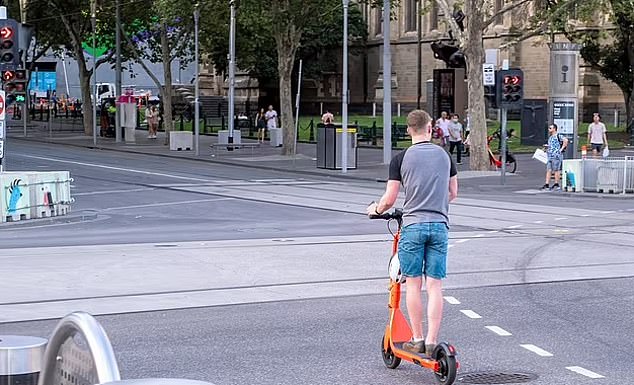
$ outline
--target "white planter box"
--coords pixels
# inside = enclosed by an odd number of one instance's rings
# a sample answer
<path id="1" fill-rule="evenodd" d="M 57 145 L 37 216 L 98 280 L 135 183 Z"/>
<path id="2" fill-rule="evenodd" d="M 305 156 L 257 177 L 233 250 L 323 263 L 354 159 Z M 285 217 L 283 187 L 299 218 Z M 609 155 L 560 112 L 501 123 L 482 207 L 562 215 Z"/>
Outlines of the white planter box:
<path id="1" fill-rule="evenodd" d="M 185 131 L 170 131 L 170 151 L 183 151 L 185 150 L 190 151 L 193 147 L 193 136 L 191 132 Z"/>
<path id="2" fill-rule="evenodd" d="M 218 144 L 228 144 L 229 134 L 229 130 L 222 130 L 218 132 Z M 234 128 L 233 135 L 233 143 L 236 144 L 241 144 L 241 131 L 239 130 L 235 130 Z"/>
<path id="3" fill-rule="evenodd" d="M 281 147 L 283 144 L 283 133 L 282 128 L 272 128 L 267 131 L 269 131 L 270 139 L 270 145 L 273 147 Z"/>

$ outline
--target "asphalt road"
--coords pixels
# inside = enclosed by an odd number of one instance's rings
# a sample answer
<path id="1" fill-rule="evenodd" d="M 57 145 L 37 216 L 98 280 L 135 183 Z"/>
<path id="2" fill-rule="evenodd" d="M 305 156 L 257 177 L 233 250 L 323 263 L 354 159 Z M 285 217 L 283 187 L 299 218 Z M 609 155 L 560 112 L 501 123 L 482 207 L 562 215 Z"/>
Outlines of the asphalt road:
<path id="1" fill-rule="evenodd" d="M 377 348 L 387 318 L 385 266 L 391 245 L 385 223 L 368 220 L 362 213 L 367 203 L 380 196 L 383 184 L 145 156 L 15 141 L 12 145 L 11 170 L 70 170 L 73 178 L 74 220 L 0 225 L 0 334 L 49 335 L 58 318 L 74 310 L 85 310 L 97 315 L 111 337 L 124 378 L 151 377 L 179 377 L 199 379 L 221 384 L 339 384 L 434 383 L 433 375 L 406 363 L 393 372 L 384 368 Z M 633 374 L 632 340 L 629 332 L 634 302 L 634 211 L 632 200 L 588 198 L 498 189 L 493 178 L 461 179 L 461 196 L 451 208 L 452 222 L 444 324 L 442 335 L 458 347 L 462 376 L 481 371 L 516 372 L 536 375 L 533 384 L 628 383 Z M 79 220 L 78 213 L 87 214 L 88 220 Z"/>

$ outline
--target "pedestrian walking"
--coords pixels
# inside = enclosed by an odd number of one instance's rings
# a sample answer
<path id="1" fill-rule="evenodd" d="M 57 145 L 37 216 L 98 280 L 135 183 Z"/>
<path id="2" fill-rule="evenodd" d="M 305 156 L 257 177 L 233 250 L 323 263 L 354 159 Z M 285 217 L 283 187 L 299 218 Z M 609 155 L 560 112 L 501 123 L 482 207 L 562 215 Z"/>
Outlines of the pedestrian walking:
<path id="1" fill-rule="evenodd" d="M 273 129 L 277 128 L 277 121 L 278 115 L 276 111 L 274 109 L 272 105 L 269 105 L 268 110 L 265 115 L 265 117 L 267 124 L 267 129 Z"/>
<path id="2" fill-rule="evenodd" d="M 441 143 L 440 144 L 441 146 L 446 148 L 448 144 L 449 134 L 449 125 L 451 121 L 449 118 L 448 112 L 442 110 L 441 116 L 436 122 L 436 128 L 442 131 Z M 440 132 L 437 133 L 440 134 Z"/>
<path id="3" fill-rule="evenodd" d="M 546 180 L 541 190 L 561 191 L 561 188 L 559 184 L 563 160 L 563 153 L 566 149 L 568 145 L 568 139 L 558 133 L 558 129 L 557 125 L 553 123 L 548 128 L 549 135 L 548 142 L 545 146 L 547 149 Z M 554 173 L 554 183 L 552 187 L 550 187 L 550 180 L 553 173 Z"/>
<path id="4" fill-rule="evenodd" d="M 599 113 L 593 113 L 593 121 L 588 127 L 588 144 L 591 145 L 593 155 L 595 158 L 599 157 L 601 153 L 603 148 L 608 148 L 607 135 L 607 130 L 605 124 L 601 122 L 601 118 Z"/>
<path id="5" fill-rule="evenodd" d="M 412 139 L 412 146 L 398 154 L 391 160 L 386 191 L 378 203 L 371 204 L 366 211 L 368 215 L 382 214 L 393 206 L 398 196 L 400 185 L 404 186 L 405 196 L 403 212 L 403 225 L 398 250 L 398 255 L 402 274 L 406 279 L 406 303 L 412 331 L 412 340 L 403 344 L 403 349 L 413 352 L 431 354 L 437 345 L 442 316 L 443 301 L 442 292 L 442 281 L 446 276 L 446 268 L 448 245 L 448 215 L 449 203 L 457 197 L 458 191 L 457 171 L 455 165 L 447 152 L 430 142 L 433 128 L 432 119 L 426 111 L 414 110 L 407 117 L 407 131 Z M 421 293 L 424 278 L 427 291 L 427 332 L 423 335 L 423 305 Z"/>
<path id="6" fill-rule="evenodd" d="M 266 132 L 267 123 L 265 115 L 266 115 L 265 110 L 264 108 L 261 108 L 256 117 L 256 123 L 258 130 L 258 135 L 257 135 L 259 144 L 260 143 L 264 143 Z"/>
<path id="7" fill-rule="evenodd" d="M 159 119 L 159 113 L 155 104 L 151 106 L 149 104 L 145 112 L 146 114 L 146 118 L 148 125 L 148 139 L 157 139 L 157 134 Z"/>
<path id="8" fill-rule="evenodd" d="M 462 164 L 461 160 L 462 152 L 462 135 L 463 127 L 459 120 L 459 115 L 454 113 L 451 118 L 451 121 L 448 127 L 449 137 L 449 152 L 452 156 L 455 148 L 457 150 L 456 161 L 458 165 Z"/>

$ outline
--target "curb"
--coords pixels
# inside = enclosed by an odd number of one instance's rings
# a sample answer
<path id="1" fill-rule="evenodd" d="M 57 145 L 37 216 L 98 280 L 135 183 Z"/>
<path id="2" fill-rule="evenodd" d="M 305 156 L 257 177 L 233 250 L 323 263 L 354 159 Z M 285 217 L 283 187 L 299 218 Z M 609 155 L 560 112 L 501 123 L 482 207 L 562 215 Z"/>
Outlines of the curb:
<path id="1" fill-rule="evenodd" d="M 132 150 L 99 146 L 86 145 L 66 143 L 62 143 L 34 138 L 14 137 L 10 139 L 25 141 L 29 141 L 47 144 L 51 144 L 79 148 L 84 148 L 116 152 L 136 154 L 166 158 L 186 160 L 239 167 L 271 171 L 290 172 L 306 175 L 314 176 L 329 177 L 341 179 L 349 179 L 376 182 L 380 182 L 379 178 L 373 178 L 349 175 L 333 174 L 332 175 L 318 172 L 317 171 L 299 170 L 280 168 L 267 166 L 263 166 L 258 164 L 244 164 L 226 161 L 212 159 L 190 158 L 175 156 L 167 154 L 158 154 Z"/>
<path id="2" fill-rule="evenodd" d="M 33 227 L 31 226 L 50 225 L 64 223 L 77 223 L 95 220 L 100 216 L 96 212 L 88 211 L 87 212 L 61 216 L 23 220 L 12 222 L 6 222 L 0 223 L 0 229 L 12 228 Z"/>

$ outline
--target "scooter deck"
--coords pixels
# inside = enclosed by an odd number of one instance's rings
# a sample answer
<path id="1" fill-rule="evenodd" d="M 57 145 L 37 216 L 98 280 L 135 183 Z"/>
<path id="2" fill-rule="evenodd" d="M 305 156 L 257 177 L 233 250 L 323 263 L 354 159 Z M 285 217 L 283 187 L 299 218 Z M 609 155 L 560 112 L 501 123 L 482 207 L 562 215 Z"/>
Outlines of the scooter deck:
<path id="1" fill-rule="evenodd" d="M 422 359 L 433 361 L 433 358 L 429 356 L 424 353 L 418 353 L 412 352 L 403 348 L 404 343 L 402 342 L 398 342 L 400 343 L 394 343 L 394 347 L 398 350 L 403 352 L 408 355 L 416 356 Z"/>

